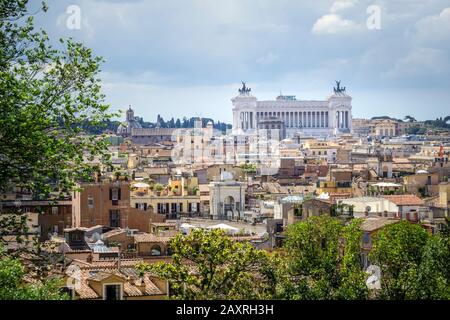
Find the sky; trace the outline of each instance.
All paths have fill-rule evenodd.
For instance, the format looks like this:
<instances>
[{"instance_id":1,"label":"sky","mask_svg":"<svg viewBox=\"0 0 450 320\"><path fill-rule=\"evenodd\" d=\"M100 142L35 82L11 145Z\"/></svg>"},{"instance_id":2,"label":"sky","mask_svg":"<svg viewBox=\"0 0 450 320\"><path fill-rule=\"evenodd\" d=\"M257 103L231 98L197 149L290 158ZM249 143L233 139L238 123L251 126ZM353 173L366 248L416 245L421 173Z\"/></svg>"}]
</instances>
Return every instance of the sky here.
<instances>
[{"instance_id":1,"label":"sky","mask_svg":"<svg viewBox=\"0 0 450 320\"><path fill-rule=\"evenodd\" d=\"M48 0L49 12L36 15L36 26L46 30L55 43L57 39L71 37L83 43L105 59L100 76L107 101L113 110L123 110L132 105L136 115L153 122L159 113L164 119L199 116L227 122L232 122L232 99L237 93L242 81L246 81L254 96L261 100L272 100L280 93L307 100L325 100L332 92L335 80L339 80L353 98L353 117L370 117L384 115L400 118L410 114L420 120L444 117L450 114L450 0L318 0L312 1L284 0ZM31 0L32 7L41 1Z\"/></svg>"}]
</instances>

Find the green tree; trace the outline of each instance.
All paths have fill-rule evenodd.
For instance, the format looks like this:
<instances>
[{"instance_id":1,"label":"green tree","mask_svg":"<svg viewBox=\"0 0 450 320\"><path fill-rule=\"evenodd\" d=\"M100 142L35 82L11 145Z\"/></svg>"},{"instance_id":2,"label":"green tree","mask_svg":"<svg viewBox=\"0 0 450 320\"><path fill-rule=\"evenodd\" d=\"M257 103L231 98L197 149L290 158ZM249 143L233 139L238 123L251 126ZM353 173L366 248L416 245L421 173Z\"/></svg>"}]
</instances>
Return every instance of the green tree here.
<instances>
[{"instance_id":1,"label":"green tree","mask_svg":"<svg viewBox=\"0 0 450 320\"><path fill-rule=\"evenodd\" d=\"M303 221L288 227L285 244L286 256L286 275L279 282L279 294L281 298L296 299L364 299L367 295L367 289L365 285L365 275L358 260L361 248L360 244L362 233L359 226L360 220L354 220L347 226L337 219L325 215L323 216L311 217Z\"/></svg>"},{"instance_id":2,"label":"green tree","mask_svg":"<svg viewBox=\"0 0 450 320\"><path fill-rule=\"evenodd\" d=\"M410 122L416 122L416 119L413 117L409 115L408 115L404 117L404 120Z\"/></svg>"},{"instance_id":3,"label":"green tree","mask_svg":"<svg viewBox=\"0 0 450 320\"><path fill-rule=\"evenodd\" d=\"M141 271L150 271L169 281L171 297L177 299L195 300L200 299L270 299L274 295L275 265L266 251L255 249L249 242L236 242L219 230L193 230L188 236L180 235L171 240L170 245L172 252L172 263L142 264L137 268Z\"/></svg>"},{"instance_id":4,"label":"green tree","mask_svg":"<svg viewBox=\"0 0 450 320\"><path fill-rule=\"evenodd\" d=\"M411 279L413 284L412 289L406 292L406 299L450 299L450 271L449 267L450 257L450 253L448 243L445 238L439 235L440 236L430 236L422 252L421 260L417 268L416 276Z\"/></svg>"},{"instance_id":5,"label":"green tree","mask_svg":"<svg viewBox=\"0 0 450 320\"><path fill-rule=\"evenodd\" d=\"M246 163L240 166L244 173L248 175L256 174L257 170L257 168L256 164Z\"/></svg>"},{"instance_id":6,"label":"green tree","mask_svg":"<svg viewBox=\"0 0 450 320\"><path fill-rule=\"evenodd\" d=\"M164 190L164 186L162 184L156 183L153 187L154 191L159 192L163 191Z\"/></svg>"},{"instance_id":7,"label":"green tree","mask_svg":"<svg viewBox=\"0 0 450 320\"><path fill-rule=\"evenodd\" d=\"M46 32L34 28L34 14L28 12L28 0L0 0L0 194L20 189L28 192L36 199L57 200L71 192L80 180L91 180L93 175L98 169L88 164L86 160L92 160L96 157L107 163L110 156L106 153L108 142L104 138L83 133L82 124L88 123L95 127L105 123L114 115L108 112L109 107L105 104L98 76L101 58L94 56L92 50L72 40L61 40L56 46L52 46ZM25 213L19 208L0 216L0 241L11 235L16 236L17 243L27 239L27 218ZM5 274L5 290L2 297L14 297L7 295L19 287L7 285L22 282L23 273L28 271L22 260L9 260L4 257ZM18 257L23 257L18 253L31 250L34 258L42 257L40 246L25 245L11 253ZM40 298L39 288L31 286L36 298ZM48 10L46 4L42 3L39 14ZM42 258L41 262L35 261L36 266L47 259ZM22 297L19 290L16 297ZM12 282L8 283L9 276Z\"/></svg>"},{"instance_id":8,"label":"green tree","mask_svg":"<svg viewBox=\"0 0 450 320\"><path fill-rule=\"evenodd\" d=\"M425 249L431 236L419 225L413 224L406 221L402 221L398 223L389 225L380 230L373 239L373 246L369 256L372 263L380 267L382 276L381 283L381 290L378 296L382 299L390 299L399 300L411 298L410 294L416 286L416 279L418 276L419 267L423 261L422 260L426 254ZM430 241L429 245L434 244ZM416 296L415 298L421 298Z\"/></svg>"},{"instance_id":9,"label":"green tree","mask_svg":"<svg viewBox=\"0 0 450 320\"><path fill-rule=\"evenodd\" d=\"M27 12L28 0L0 1L0 187L0 192L6 192L18 185L31 191L37 197L47 197L52 191L67 192L81 179L89 179L94 169L84 160L98 156L104 160L109 157L105 152L107 144L105 139L83 134L80 124L88 120L91 126L97 126L111 118L112 114L108 113L108 105L104 104L104 98L98 77L99 67L102 59L93 55L92 50L71 40L61 40L57 48L50 45L48 35L44 30L34 31L33 16ZM48 10L44 3L42 11Z\"/></svg>"},{"instance_id":10,"label":"green tree","mask_svg":"<svg viewBox=\"0 0 450 320\"><path fill-rule=\"evenodd\" d=\"M368 293L368 289L365 282L367 277L366 273L362 270L360 261L361 255L361 241L363 234L361 227L362 220L358 219L354 219L351 223L347 224L343 229L343 249L342 260L340 263L340 284L337 290L337 297L341 299L362 299L367 298Z\"/></svg>"},{"instance_id":11,"label":"green tree","mask_svg":"<svg viewBox=\"0 0 450 320\"><path fill-rule=\"evenodd\" d=\"M0 300L64 300L69 298L68 296L59 292L59 289L61 280L56 278L43 281L45 282L38 281L34 283L30 284L25 283L24 278L26 274L26 270L19 260L10 256L5 254L4 250L0 247Z\"/></svg>"}]
</instances>

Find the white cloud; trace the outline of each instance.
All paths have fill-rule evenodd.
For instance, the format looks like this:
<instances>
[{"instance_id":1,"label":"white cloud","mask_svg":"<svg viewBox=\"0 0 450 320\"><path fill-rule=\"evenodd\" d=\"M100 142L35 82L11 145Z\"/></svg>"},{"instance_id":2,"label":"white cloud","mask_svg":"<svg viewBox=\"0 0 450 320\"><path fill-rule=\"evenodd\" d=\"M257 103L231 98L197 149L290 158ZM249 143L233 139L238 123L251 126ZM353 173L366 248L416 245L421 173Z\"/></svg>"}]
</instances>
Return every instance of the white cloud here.
<instances>
[{"instance_id":1,"label":"white cloud","mask_svg":"<svg viewBox=\"0 0 450 320\"><path fill-rule=\"evenodd\" d=\"M348 13L349 9L355 9L355 7L359 2L359 0L335 0L329 10L329 13L320 17L315 23L312 28L311 32L314 34L344 34L352 32L360 31L362 29L362 25L360 25L354 21L343 17L342 14L344 12Z\"/></svg>"},{"instance_id":2,"label":"white cloud","mask_svg":"<svg viewBox=\"0 0 450 320\"><path fill-rule=\"evenodd\" d=\"M354 32L359 30L361 28L353 21L342 18L340 15L334 14L327 14L318 19L314 25L311 31L315 34L337 34Z\"/></svg>"},{"instance_id":3,"label":"white cloud","mask_svg":"<svg viewBox=\"0 0 450 320\"><path fill-rule=\"evenodd\" d=\"M418 21L415 26L416 27L416 31L413 36L414 41L419 45L426 46L441 47L450 45L450 8L445 8L440 14L428 16Z\"/></svg>"},{"instance_id":4,"label":"white cloud","mask_svg":"<svg viewBox=\"0 0 450 320\"><path fill-rule=\"evenodd\" d=\"M330 9L331 14L332 13L336 13L354 7L358 2L358 0L336 0L332 5Z\"/></svg>"},{"instance_id":5,"label":"white cloud","mask_svg":"<svg viewBox=\"0 0 450 320\"><path fill-rule=\"evenodd\" d=\"M254 93L261 99L272 99L282 90L302 98L315 99L325 97L334 85L333 80L340 78L355 98L355 109L368 111L378 104L396 107L402 103L408 106L415 105L415 100L400 88L447 88L450 80L450 56L449 0L329 0L321 1L265 0L250 1L234 0L220 1L188 0L60 0L51 2L48 14L35 17L54 39L73 37L92 47L95 53L106 58L106 63L102 67L107 98L115 106L126 106L131 103L143 115L152 119L158 113L170 116L202 114L225 120L231 118L230 100L239 86L227 89L226 85L242 79L250 81ZM66 28L66 7L76 3L82 8L82 29L72 32ZM372 32L366 28L366 8L372 4L378 4L382 10L382 30ZM358 102L358 95L361 91L375 86L379 90L362 102ZM388 98L384 90L390 88L394 91Z\"/></svg>"}]
</instances>

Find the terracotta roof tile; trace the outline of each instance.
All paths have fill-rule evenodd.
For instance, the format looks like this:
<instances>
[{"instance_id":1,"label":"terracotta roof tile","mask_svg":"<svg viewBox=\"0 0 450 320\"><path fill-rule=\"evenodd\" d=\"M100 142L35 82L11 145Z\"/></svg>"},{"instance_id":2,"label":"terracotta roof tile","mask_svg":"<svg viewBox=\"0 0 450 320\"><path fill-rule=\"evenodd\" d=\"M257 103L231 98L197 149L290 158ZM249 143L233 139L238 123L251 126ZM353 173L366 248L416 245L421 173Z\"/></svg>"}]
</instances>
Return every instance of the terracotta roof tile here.
<instances>
[{"instance_id":1,"label":"terracotta roof tile","mask_svg":"<svg viewBox=\"0 0 450 320\"><path fill-rule=\"evenodd\" d=\"M75 288L75 292L78 294L80 299L95 299L99 298L99 296L88 284L88 283L82 280L79 287L77 288Z\"/></svg>"},{"instance_id":2,"label":"terracotta roof tile","mask_svg":"<svg viewBox=\"0 0 450 320\"><path fill-rule=\"evenodd\" d=\"M136 242L159 242L166 243L170 241L172 237L158 236L151 234L138 234L134 236Z\"/></svg>"},{"instance_id":3,"label":"terracotta roof tile","mask_svg":"<svg viewBox=\"0 0 450 320\"><path fill-rule=\"evenodd\" d=\"M397 205L403 206L407 205L412 206L422 206L424 205L424 201L418 197L414 195L387 195L382 197L396 204Z\"/></svg>"},{"instance_id":4,"label":"terracotta roof tile","mask_svg":"<svg viewBox=\"0 0 450 320\"><path fill-rule=\"evenodd\" d=\"M159 288L150 280L148 276L144 276L145 289L145 293L148 295L159 295L163 294Z\"/></svg>"},{"instance_id":5,"label":"terracotta roof tile","mask_svg":"<svg viewBox=\"0 0 450 320\"><path fill-rule=\"evenodd\" d=\"M124 292L125 292L127 296L142 296L143 294L137 287L133 285L128 282L124 283Z\"/></svg>"},{"instance_id":6,"label":"terracotta roof tile","mask_svg":"<svg viewBox=\"0 0 450 320\"><path fill-rule=\"evenodd\" d=\"M371 232L379 229L387 225L395 223L398 223L399 221L398 219L394 219L382 217L371 217L364 219L364 220L361 225L361 229L364 231Z\"/></svg>"},{"instance_id":7,"label":"terracotta roof tile","mask_svg":"<svg viewBox=\"0 0 450 320\"><path fill-rule=\"evenodd\" d=\"M102 297L89 285L90 281L101 281L106 279L111 276L117 276L123 279L123 288L125 296L135 297L139 296L160 295L165 294L151 281L149 273L146 273L142 279L139 276L136 269L132 268L122 268L119 272L116 268L102 267L97 267L96 269L86 268L84 265L81 274L80 285L74 289L80 299L98 299Z\"/></svg>"}]
</instances>

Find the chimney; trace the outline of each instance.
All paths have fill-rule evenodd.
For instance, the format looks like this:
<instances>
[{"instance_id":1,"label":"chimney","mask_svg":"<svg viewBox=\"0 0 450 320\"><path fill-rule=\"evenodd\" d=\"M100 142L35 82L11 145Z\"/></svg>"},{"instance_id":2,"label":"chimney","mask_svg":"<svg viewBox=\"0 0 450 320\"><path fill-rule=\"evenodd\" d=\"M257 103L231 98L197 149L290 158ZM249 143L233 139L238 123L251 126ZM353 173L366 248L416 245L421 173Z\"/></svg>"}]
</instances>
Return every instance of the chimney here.
<instances>
[{"instance_id":1,"label":"chimney","mask_svg":"<svg viewBox=\"0 0 450 320\"><path fill-rule=\"evenodd\" d=\"M121 244L119 244L118 247L118 261L117 266L118 272L120 272L121 266Z\"/></svg>"}]
</instances>

